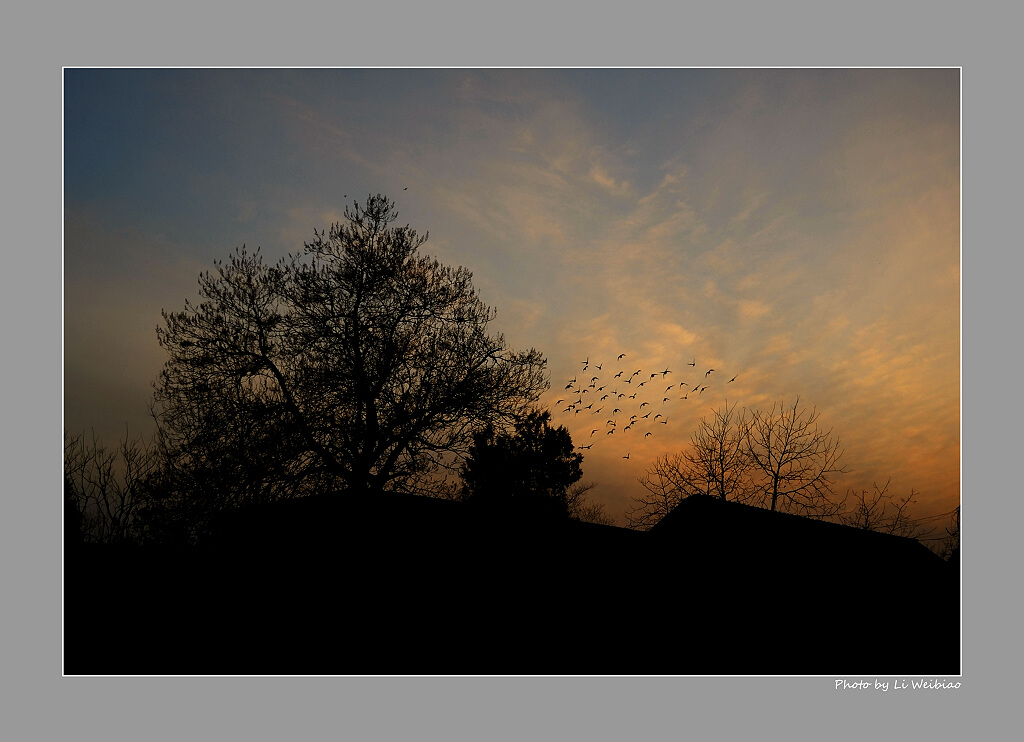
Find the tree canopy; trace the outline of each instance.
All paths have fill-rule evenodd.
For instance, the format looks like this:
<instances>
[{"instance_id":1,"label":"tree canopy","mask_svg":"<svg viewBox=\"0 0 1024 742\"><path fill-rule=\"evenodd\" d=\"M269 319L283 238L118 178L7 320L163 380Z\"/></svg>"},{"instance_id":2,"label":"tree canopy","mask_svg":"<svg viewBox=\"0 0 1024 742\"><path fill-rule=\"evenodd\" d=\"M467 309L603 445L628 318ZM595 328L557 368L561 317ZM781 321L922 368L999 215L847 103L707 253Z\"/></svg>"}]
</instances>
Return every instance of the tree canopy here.
<instances>
[{"instance_id":1,"label":"tree canopy","mask_svg":"<svg viewBox=\"0 0 1024 742\"><path fill-rule=\"evenodd\" d=\"M234 501L266 500L330 488L352 491L417 490L441 467L450 467L468 452L473 433L491 425L506 425L524 415L547 386L544 360L537 350L518 352L507 348L502 334L488 332L496 313L477 296L468 269L448 267L418 252L427 238L408 227L393 226L398 214L387 197L376 195L344 212L344 220L319 233L299 252L270 265L243 247L199 277L200 304L186 302L184 311L164 313L157 339L169 356L156 384L153 410L161 446L190 487Z\"/></svg>"}]
</instances>

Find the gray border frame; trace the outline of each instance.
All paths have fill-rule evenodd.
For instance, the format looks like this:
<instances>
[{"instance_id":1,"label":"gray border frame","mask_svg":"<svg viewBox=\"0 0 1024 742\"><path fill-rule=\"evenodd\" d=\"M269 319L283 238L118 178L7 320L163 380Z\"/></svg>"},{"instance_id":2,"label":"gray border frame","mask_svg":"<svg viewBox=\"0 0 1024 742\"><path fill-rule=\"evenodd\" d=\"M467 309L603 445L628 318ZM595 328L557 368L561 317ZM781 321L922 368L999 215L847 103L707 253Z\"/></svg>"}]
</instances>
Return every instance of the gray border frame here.
<instances>
[{"instance_id":1,"label":"gray border frame","mask_svg":"<svg viewBox=\"0 0 1024 742\"><path fill-rule=\"evenodd\" d=\"M4 525L5 727L16 737L63 738L100 729L107 739L339 738L365 740L428 739L615 739L738 738L775 729L794 739L855 738L868 733L946 739L960 738L973 723L997 724L1012 712L1009 646L1016 585L1011 530L1021 507L1007 467L1016 441L1007 421L1013 406L995 395L1016 392L1013 364L1011 319L1020 314L1001 251L1016 248L1006 217L1017 211L1003 142L1015 143L1014 65L1008 12L974 4L971 17L956 17L929 3L874 3L830 9L811 3L682 11L654 2L613 9L573 3L531 3L500 7L448 2L403 9L291 3L251 20L240 7L191 2L166 11L101 2L83 6L12 11L4 75L9 92L5 142L7 213L19 215L7 250L3 284L5 333L16 345L6 367L5 464L14 464ZM835 690L829 678L61 678L61 625L59 472L61 417L61 291L60 140L62 66L325 65L384 66L963 66L962 478L965 495L963 676L961 689L907 694ZM995 514L987 506L1004 492Z\"/></svg>"}]
</instances>

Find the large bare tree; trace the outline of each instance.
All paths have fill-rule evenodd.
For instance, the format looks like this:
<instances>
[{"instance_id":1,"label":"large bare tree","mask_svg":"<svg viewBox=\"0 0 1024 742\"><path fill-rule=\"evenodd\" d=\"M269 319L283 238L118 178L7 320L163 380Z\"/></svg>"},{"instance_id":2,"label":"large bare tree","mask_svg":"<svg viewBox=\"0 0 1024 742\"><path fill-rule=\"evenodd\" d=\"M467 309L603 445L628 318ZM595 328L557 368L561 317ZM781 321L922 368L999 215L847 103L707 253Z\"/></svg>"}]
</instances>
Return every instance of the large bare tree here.
<instances>
[{"instance_id":1,"label":"large bare tree","mask_svg":"<svg viewBox=\"0 0 1024 742\"><path fill-rule=\"evenodd\" d=\"M393 224L398 215L389 199L379 195L345 210L344 221L321 233L300 252L271 265L243 247L198 280L202 302L178 312L164 312L157 339L170 356L155 386L154 411L162 447L191 487L234 500L276 499L314 489L336 488L361 493L390 489L412 491L440 467L465 454L475 431L487 425L507 425L527 411L546 387L545 362L537 350L518 352L508 349L502 335L487 331L495 312L478 298L466 268L451 268L418 253L427 236Z\"/></svg>"},{"instance_id":2,"label":"large bare tree","mask_svg":"<svg viewBox=\"0 0 1024 742\"><path fill-rule=\"evenodd\" d=\"M759 504L770 509L822 518L834 516L841 511L843 503L834 499L834 477L847 471L840 463L842 453L839 438L818 424L819 414L815 408L801 407L798 396L790 407L776 402L768 412L752 411L746 430L746 450L760 490L758 496Z\"/></svg>"}]
</instances>

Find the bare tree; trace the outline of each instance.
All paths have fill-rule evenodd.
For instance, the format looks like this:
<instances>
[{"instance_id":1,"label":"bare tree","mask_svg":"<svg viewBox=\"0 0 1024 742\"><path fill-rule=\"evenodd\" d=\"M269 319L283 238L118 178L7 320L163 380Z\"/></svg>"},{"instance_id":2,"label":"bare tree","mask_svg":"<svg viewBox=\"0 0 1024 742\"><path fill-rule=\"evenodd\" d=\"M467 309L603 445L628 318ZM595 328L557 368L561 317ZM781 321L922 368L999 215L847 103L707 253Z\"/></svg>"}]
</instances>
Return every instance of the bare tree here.
<instances>
[{"instance_id":1,"label":"bare tree","mask_svg":"<svg viewBox=\"0 0 1024 742\"><path fill-rule=\"evenodd\" d=\"M957 506L950 518L950 524L944 529L946 534L942 541L940 556L947 560L953 560L958 556L960 543L960 506Z\"/></svg>"},{"instance_id":2,"label":"bare tree","mask_svg":"<svg viewBox=\"0 0 1024 742\"><path fill-rule=\"evenodd\" d=\"M313 489L339 488L354 492L413 489L467 451L475 431L489 424L504 425L524 414L547 386L543 359L537 351L509 351L502 336L487 332L495 313L477 297L468 269L447 267L418 253L426 238L408 227L391 226L398 216L391 202L379 194L345 212L345 221L315 235L302 251L270 266L243 247L198 280L202 303L164 314L157 340L170 356L156 384L153 413L158 424L161 445L190 489L230 501L280 498Z\"/></svg>"},{"instance_id":3,"label":"bare tree","mask_svg":"<svg viewBox=\"0 0 1024 742\"><path fill-rule=\"evenodd\" d=\"M715 410L711 419L702 418L697 429L691 437L689 448L671 456L659 457L640 481L649 493L636 499L626 515L630 526L643 529L653 525L676 506L682 498L697 494L709 495L723 499L746 501L755 495L749 475L750 463L745 442L747 425L745 410L737 415L735 403L731 406L726 402L722 408Z\"/></svg>"},{"instance_id":4,"label":"bare tree","mask_svg":"<svg viewBox=\"0 0 1024 742\"><path fill-rule=\"evenodd\" d=\"M645 531L657 523L676 507L683 498L700 491L696 483L689 478L690 472L685 468L686 462L682 452L671 455L666 454L657 458L651 467L639 481L648 492L634 498L626 514L628 527Z\"/></svg>"},{"instance_id":5,"label":"bare tree","mask_svg":"<svg viewBox=\"0 0 1024 742\"><path fill-rule=\"evenodd\" d=\"M838 437L833 437L831 429L824 429L818 426L819 414L815 408L801 408L799 396L790 407L777 402L768 413L753 411L746 429L746 448L760 488L757 498L765 508L820 518L835 516L841 511L843 502L835 500L833 492L834 476L848 471L840 465L842 451Z\"/></svg>"},{"instance_id":6,"label":"bare tree","mask_svg":"<svg viewBox=\"0 0 1024 742\"><path fill-rule=\"evenodd\" d=\"M615 519L607 513L603 504L590 501L586 495L597 485L593 483L577 483L567 489L567 500L569 517L582 522L606 525L615 525Z\"/></svg>"},{"instance_id":7,"label":"bare tree","mask_svg":"<svg viewBox=\"0 0 1024 742\"><path fill-rule=\"evenodd\" d=\"M872 483L873 491L869 494L865 489L858 492L850 490L847 495L847 500L852 500L852 506L837 515L841 523L853 527L907 537L922 537L931 532L922 530L918 523L911 518L911 506L917 502L917 493L913 488L904 498L897 498L888 491L891 481L891 477L880 489L876 483Z\"/></svg>"},{"instance_id":8,"label":"bare tree","mask_svg":"<svg viewBox=\"0 0 1024 742\"><path fill-rule=\"evenodd\" d=\"M684 455L690 468L695 474L697 479L703 479L705 483L705 493L723 499L745 501L752 496L749 478L750 462L745 441L747 422L745 409L737 416L735 403L731 406L726 402L724 407L714 411L712 419L702 418L698 428L691 439L691 447Z\"/></svg>"},{"instance_id":9,"label":"bare tree","mask_svg":"<svg viewBox=\"0 0 1024 742\"><path fill-rule=\"evenodd\" d=\"M151 479L159 468L153 451L142 438L132 439L127 432L116 450L105 449L93 433L90 440L84 434L72 435L65 431L64 440L64 470L65 506L76 515L65 527L78 527L81 541L96 543L120 543L139 540L141 533L139 517ZM73 541L75 534L66 534L66 538Z\"/></svg>"}]
</instances>

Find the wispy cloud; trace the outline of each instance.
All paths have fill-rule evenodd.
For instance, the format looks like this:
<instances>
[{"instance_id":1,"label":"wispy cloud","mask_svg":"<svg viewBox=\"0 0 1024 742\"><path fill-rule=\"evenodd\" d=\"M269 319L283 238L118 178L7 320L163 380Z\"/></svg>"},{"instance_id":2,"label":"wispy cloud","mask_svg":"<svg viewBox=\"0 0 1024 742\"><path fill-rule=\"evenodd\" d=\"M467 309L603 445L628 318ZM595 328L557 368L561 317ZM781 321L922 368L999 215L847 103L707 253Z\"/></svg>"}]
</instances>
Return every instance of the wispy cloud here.
<instances>
[{"instance_id":1,"label":"wispy cloud","mask_svg":"<svg viewBox=\"0 0 1024 742\"><path fill-rule=\"evenodd\" d=\"M119 228L90 210L100 201L71 193L76 210L65 219L69 348L92 346L156 362L150 336L112 321L118 307L145 316L145 296L155 285L171 307L195 290L195 274L242 241L293 250L340 217L345 204L379 191L399 199L401 221L432 234L426 252L472 270L484 300L500 309L494 326L516 344L536 346L548 356L553 380L571 378L587 355L653 368L700 372L690 361L728 373L695 399L675 400L671 421L624 459L610 438L587 452L587 479L600 475L602 497L623 511L650 456L684 447L696 421L724 399L755 407L800 394L842 432L856 482L893 473L943 506L959 493L959 133L956 77L924 71L717 71L715 90L687 88L687 70L653 102L634 89L607 87L599 107L567 71L374 71L256 76L260 118L207 122L227 150L218 163L240 162L232 172L202 173L205 210L224 213L216 225L180 208L175 218L202 241L150 227L146 202L122 206ZM84 390L103 371L99 353L84 368L69 354L65 368ZM230 149L234 140L272 147ZM195 202L191 193L176 196L175 204ZM176 150L155 159L174 163ZM68 419L87 416L72 405ZM90 281L107 271L109 283Z\"/></svg>"}]
</instances>

